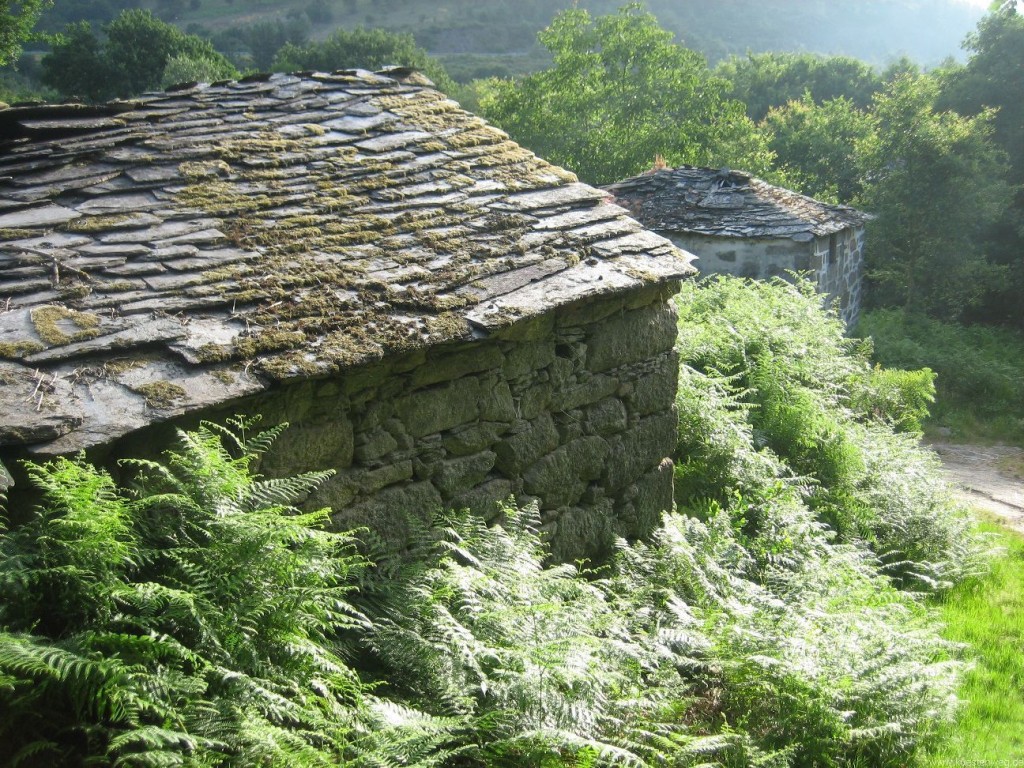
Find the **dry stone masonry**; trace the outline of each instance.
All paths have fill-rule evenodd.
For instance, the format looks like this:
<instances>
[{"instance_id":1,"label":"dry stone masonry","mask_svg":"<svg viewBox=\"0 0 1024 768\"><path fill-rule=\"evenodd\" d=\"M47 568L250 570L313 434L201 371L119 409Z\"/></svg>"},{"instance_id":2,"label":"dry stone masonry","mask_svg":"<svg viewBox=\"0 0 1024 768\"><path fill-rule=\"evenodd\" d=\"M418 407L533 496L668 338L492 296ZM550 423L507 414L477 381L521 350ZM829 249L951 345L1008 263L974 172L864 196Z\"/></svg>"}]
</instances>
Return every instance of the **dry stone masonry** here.
<instances>
[{"instance_id":1,"label":"dry stone masonry","mask_svg":"<svg viewBox=\"0 0 1024 768\"><path fill-rule=\"evenodd\" d=\"M251 406L271 421L291 424L261 469L278 476L316 467L337 469L337 474L320 489L311 503L333 507L338 527L368 526L387 538L391 546L404 546L410 518L422 520L441 508L469 508L491 520L499 510L496 502L513 497L520 503L538 501L558 559L606 555L615 535L638 536L651 531L661 510L671 507L671 468L664 462L675 442L676 420L673 409L678 366L674 351L675 313L667 299L671 289L655 289L570 308L507 328L488 340L420 351L371 365L342 377L298 383L258 398Z\"/></svg>"},{"instance_id":2,"label":"dry stone masonry","mask_svg":"<svg viewBox=\"0 0 1024 768\"><path fill-rule=\"evenodd\" d=\"M616 534L642 534L671 502L671 472L662 464L675 445L672 293L692 271L690 255L644 229L603 194L533 155L432 88L416 73L402 70L257 76L241 82L194 86L103 106L35 105L0 110L0 481L23 493L17 459L84 451L111 458L153 448L172 426L243 412L261 412L270 423L292 423L264 470L278 475L333 467L338 473L310 502L331 505L340 526L367 525L402 547L409 518L464 505L492 516L497 499L538 500L559 557L601 554Z\"/></svg>"},{"instance_id":3,"label":"dry stone masonry","mask_svg":"<svg viewBox=\"0 0 1024 768\"><path fill-rule=\"evenodd\" d=\"M792 272L809 273L828 302L834 305L849 327L855 324L860 311L863 258L864 225L871 216L846 206L830 205L767 183L739 171L681 166L675 169L658 169L607 187L616 202L629 210L640 222L700 257L697 265L702 274L729 274L756 279L779 277L787 279Z\"/></svg>"}]
</instances>

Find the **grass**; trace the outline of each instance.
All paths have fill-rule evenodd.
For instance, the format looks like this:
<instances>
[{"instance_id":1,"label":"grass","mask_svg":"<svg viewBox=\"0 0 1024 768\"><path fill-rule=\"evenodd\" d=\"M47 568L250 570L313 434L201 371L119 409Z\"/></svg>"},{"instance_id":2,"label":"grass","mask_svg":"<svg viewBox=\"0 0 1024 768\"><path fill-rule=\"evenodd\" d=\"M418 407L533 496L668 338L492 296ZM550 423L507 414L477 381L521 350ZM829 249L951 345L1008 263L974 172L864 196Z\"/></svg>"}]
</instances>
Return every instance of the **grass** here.
<instances>
[{"instance_id":1,"label":"grass","mask_svg":"<svg viewBox=\"0 0 1024 768\"><path fill-rule=\"evenodd\" d=\"M1004 474L1018 481L1024 481L1024 456L1020 455L1014 456L1007 456L999 460L997 464L998 469Z\"/></svg>"},{"instance_id":2,"label":"grass","mask_svg":"<svg viewBox=\"0 0 1024 768\"><path fill-rule=\"evenodd\" d=\"M946 594L938 605L941 617L947 626L946 638L969 645L975 660L975 667L964 679L959 695L966 703L947 741L921 763L927 768L943 768L953 766L1024 766L1024 536L995 523L983 523L981 529L992 536L1005 551L994 559L992 572L987 577L963 583Z\"/></svg>"}]
</instances>

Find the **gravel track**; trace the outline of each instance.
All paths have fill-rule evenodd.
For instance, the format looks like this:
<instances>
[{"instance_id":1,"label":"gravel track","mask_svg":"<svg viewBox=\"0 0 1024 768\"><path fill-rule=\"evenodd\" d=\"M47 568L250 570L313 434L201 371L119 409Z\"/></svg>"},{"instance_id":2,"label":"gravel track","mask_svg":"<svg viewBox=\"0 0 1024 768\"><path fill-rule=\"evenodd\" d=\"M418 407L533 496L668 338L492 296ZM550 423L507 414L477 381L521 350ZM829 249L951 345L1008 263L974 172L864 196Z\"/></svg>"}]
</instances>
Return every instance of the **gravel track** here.
<instances>
[{"instance_id":1,"label":"gravel track","mask_svg":"<svg viewBox=\"0 0 1024 768\"><path fill-rule=\"evenodd\" d=\"M1012 468L1024 466L1024 449L1002 445L979 445L938 442L929 444L941 460L948 479L965 501L974 507L983 509L1002 519L1009 526L1024 533L1024 477Z\"/></svg>"}]
</instances>

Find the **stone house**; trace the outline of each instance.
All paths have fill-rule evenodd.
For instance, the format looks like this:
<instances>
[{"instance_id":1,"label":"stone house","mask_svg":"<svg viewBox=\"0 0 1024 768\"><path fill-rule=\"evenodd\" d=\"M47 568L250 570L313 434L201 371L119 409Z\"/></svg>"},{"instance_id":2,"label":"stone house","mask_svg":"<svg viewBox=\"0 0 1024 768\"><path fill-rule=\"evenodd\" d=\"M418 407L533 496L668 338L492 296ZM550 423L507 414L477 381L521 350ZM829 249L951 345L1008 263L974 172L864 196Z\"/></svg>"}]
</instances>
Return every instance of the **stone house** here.
<instances>
[{"instance_id":1,"label":"stone house","mask_svg":"<svg viewBox=\"0 0 1024 768\"><path fill-rule=\"evenodd\" d=\"M682 166L654 170L606 187L616 203L624 207L645 226L698 256L697 266L702 274L724 273L753 278L787 277L791 272L811 272L820 292L834 303L847 326L855 324L860 311L863 262L864 226L871 216L847 206L827 204L771 184L739 171Z\"/></svg>"},{"instance_id":2,"label":"stone house","mask_svg":"<svg viewBox=\"0 0 1024 768\"><path fill-rule=\"evenodd\" d=\"M116 457L156 450L176 427L239 413L261 413L265 424L291 423L260 470L274 476L330 467L337 472L308 503L332 506L338 527L370 526L401 547L409 519L451 506L496 515L496 499L538 500L557 557L600 556L616 534L642 535L671 503L671 455L675 442L675 314L670 298L692 270L690 255L647 231L599 192L533 155L405 69L253 77L238 82L198 85L101 106L18 106L0 111L0 474L12 496L27 492L19 460L84 451L113 468Z\"/></svg>"}]
</instances>

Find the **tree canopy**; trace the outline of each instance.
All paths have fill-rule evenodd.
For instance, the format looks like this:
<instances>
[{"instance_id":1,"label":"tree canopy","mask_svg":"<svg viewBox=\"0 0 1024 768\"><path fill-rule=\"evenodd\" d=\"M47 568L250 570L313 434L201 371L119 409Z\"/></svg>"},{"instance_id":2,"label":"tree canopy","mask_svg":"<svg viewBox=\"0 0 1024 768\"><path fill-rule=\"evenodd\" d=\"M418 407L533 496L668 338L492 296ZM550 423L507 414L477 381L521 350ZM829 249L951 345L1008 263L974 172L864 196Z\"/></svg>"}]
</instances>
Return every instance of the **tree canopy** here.
<instances>
[{"instance_id":1,"label":"tree canopy","mask_svg":"<svg viewBox=\"0 0 1024 768\"><path fill-rule=\"evenodd\" d=\"M225 57L214 49L211 43L197 36L183 33L177 27L159 20L148 11L132 9L124 11L103 28L105 39L97 38L88 22L78 22L70 25L43 61L43 82L66 96L80 96L95 101L116 97L129 97L162 86L168 62L172 58L192 60L196 65L196 71L220 78L237 76L237 71Z\"/></svg>"},{"instance_id":2,"label":"tree canopy","mask_svg":"<svg viewBox=\"0 0 1024 768\"><path fill-rule=\"evenodd\" d=\"M1009 205L1010 191L1005 179L1005 154L991 142L993 113L987 111L971 118L934 108L939 86L932 77L905 75L897 77L875 99L872 111L875 135L860 151L861 172L869 183L860 201L878 216L871 228L868 252L873 301L877 305L899 305L955 320L978 302L1005 274L986 258L983 246L986 231Z\"/></svg>"},{"instance_id":3,"label":"tree canopy","mask_svg":"<svg viewBox=\"0 0 1024 768\"><path fill-rule=\"evenodd\" d=\"M868 106L874 93L882 87L882 79L867 63L845 56L826 57L807 53L802 54L771 52L730 58L717 66L715 73L733 83L733 96L745 104L748 116L755 120L762 120L771 109L801 98L809 92L814 102L819 103L841 97L847 98L856 106L862 109Z\"/></svg>"},{"instance_id":4,"label":"tree canopy","mask_svg":"<svg viewBox=\"0 0 1024 768\"><path fill-rule=\"evenodd\" d=\"M581 9L564 10L538 38L553 55L553 67L517 80L495 80L487 84L481 98L481 109L488 118L509 132L515 139L552 162L566 166L591 183L609 183L646 169L659 154L672 164L686 163L728 165L759 173L768 173L772 158L764 137L746 116L742 103L727 98L728 82L711 74L702 55L674 43L672 34L660 27L655 17L633 3L612 14L596 17Z\"/></svg>"},{"instance_id":5,"label":"tree canopy","mask_svg":"<svg viewBox=\"0 0 1024 768\"><path fill-rule=\"evenodd\" d=\"M52 5L52 0L0 0L0 60L0 66L5 66L16 61L22 49L22 45L30 35L42 12Z\"/></svg>"},{"instance_id":6,"label":"tree canopy","mask_svg":"<svg viewBox=\"0 0 1024 768\"><path fill-rule=\"evenodd\" d=\"M939 104L967 115L982 115L987 108L995 110L992 120L992 138L1007 154L1009 161L1008 178L1016 191L1015 197L991 232L987 246L996 261L1006 268L1007 278L986 302L986 309L980 319L1010 322L1024 328L1024 314L1020 310L1020 297L1024 292L1024 97L1024 18L1013 3L1006 3L985 17L965 44L971 55L966 65L942 72L942 91Z\"/></svg>"},{"instance_id":7,"label":"tree canopy","mask_svg":"<svg viewBox=\"0 0 1024 768\"><path fill-rule=\"evenodd\" d=\"M411 34L398 34L379 29L356 28L352 30L338 30L325 40L304 45L286 43L278 52L274 59L273 68L278 71L311 70L333 71L337 69L360 68L374 70L393 65L410 67L421 71L432 80L440 90L450 93L456 86L440 63L417 45Z\"/></svg>"},{"instance_id":8,"label":"tree canopy","mask_svg":"<svg viewBox=\"0 0 1024 768\"><path fill-rule=\"evenodd\" d=\"M788 182L804 193L820 199L849 204L863 190L863 180L858 167L857 152L859 145L873 135L873 123L868 112L857 108L851 100L841 97L818 104L808 90L802 98L770 110L764 122L771 135L771 147Z\"/></svg>"}]
</instances>

